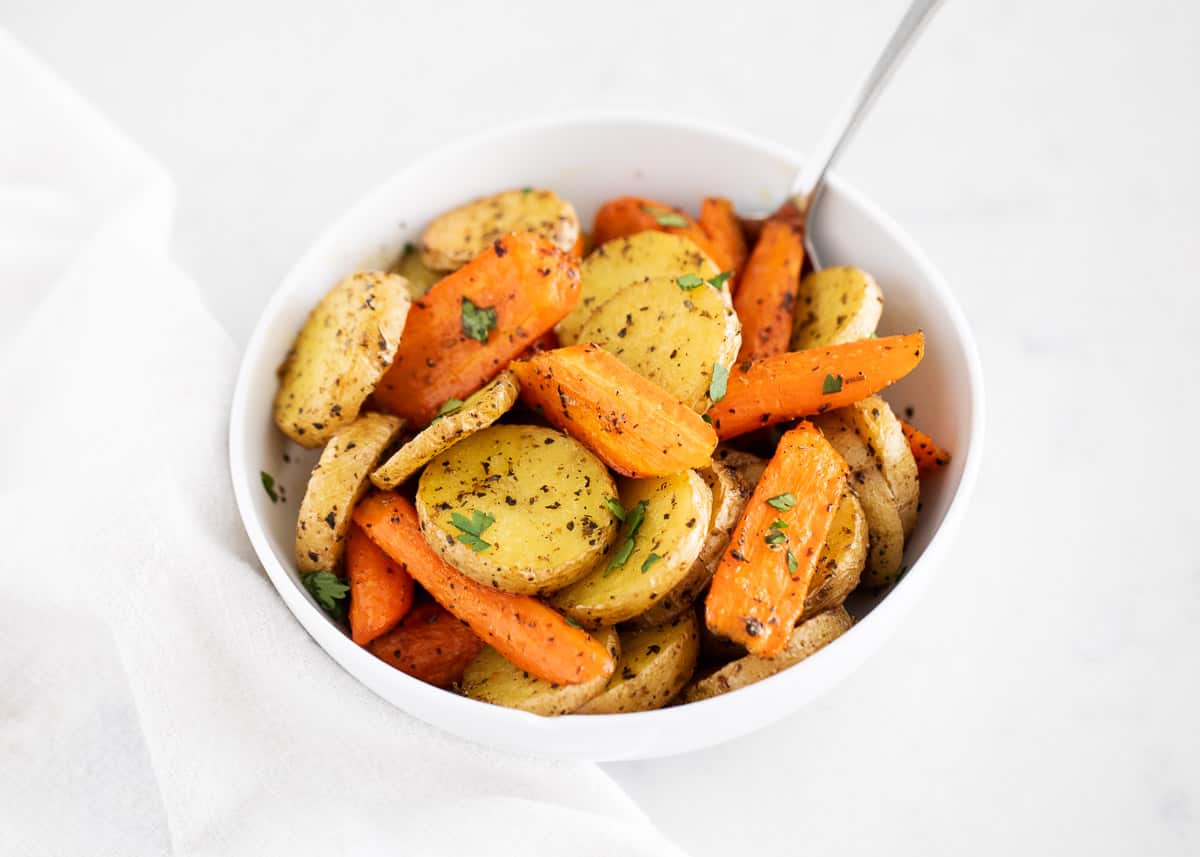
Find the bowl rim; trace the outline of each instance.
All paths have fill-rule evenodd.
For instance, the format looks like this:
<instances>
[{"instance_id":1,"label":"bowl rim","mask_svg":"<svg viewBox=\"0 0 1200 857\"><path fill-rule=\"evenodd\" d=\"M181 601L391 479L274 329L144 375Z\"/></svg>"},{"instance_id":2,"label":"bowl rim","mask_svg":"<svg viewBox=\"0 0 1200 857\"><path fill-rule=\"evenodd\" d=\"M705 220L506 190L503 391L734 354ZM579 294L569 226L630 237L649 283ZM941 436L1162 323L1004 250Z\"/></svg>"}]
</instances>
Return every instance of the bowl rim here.
<instances>
[{"instance_id":1,"label":"bowl rim","mask_svg":"<svg viewBox=\"0 0 1200 857\"><path fill-rule=\"evenodd\" d=\"M272 321L290 298L297 277L337 239L344 223L369 206L394 183L498 139L573 125L606 124L641 125L711 137L775 157L798 168L804 158L794 149L740 129L677 115L620 110L580 110L524 119L494 126L434 147L380 181L322 227L315 241L298 257L263 306L242 355L232 398L228 434L230 471L238 514L256 555L282 600L316 643L358 681L380 696L372 681L393 682L414 698L436 695L428 704L462 708L462 715L488 719L499 731L510 725L558 738L580 739L612 731L613 737L635 733L642 725L663 728L683 717L703 717L714 724L736 708L744 712L759 696L765 701L782 687L807 682L812 688L796 704L781 706L729 729L708 744L741 736L789 714L857 669L886 639L927 588L964 515L977 480L983 450L985 421L983 375L977 345L964 315L948 284L921 247L869 198L833 173L826 177L831 189L867 214L928 277L927 285L944 307L965 356L969 393L967 448L962 451L963 471L943 518L920 557L869 614L832 643L804 660L804 669L787 669L738 691L681 706L621 714L550 718L479 702L427 684L391 668L351 641L313 602L290 570L277 559L254 507L243 434L253 375L261 365ZM544 754L599 758L645 758L654 752L619 757L550 749ZM444 723L428 722L478 743L485 743ZM388 699L411 716L426 717Z\"/></svg>"}]
</instances>

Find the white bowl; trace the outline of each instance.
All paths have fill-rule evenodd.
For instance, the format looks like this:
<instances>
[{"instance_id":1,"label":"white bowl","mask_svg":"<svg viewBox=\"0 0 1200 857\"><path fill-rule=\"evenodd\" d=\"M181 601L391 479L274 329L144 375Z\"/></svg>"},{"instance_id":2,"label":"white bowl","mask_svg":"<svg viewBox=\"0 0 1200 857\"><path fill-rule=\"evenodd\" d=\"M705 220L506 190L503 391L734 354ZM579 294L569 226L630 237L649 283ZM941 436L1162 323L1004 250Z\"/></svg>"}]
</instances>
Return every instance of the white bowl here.
<instances>
[{"instance_id":1,"label":"white bowl","mask_svg":"<svg viewBox=\"0 0 1200 857\"><path fill-rule=\"evenodd\" d=\"M594 760L640 759L691 751L749 733L803 706L855 669L883 643L929 583L963 515L979 465L983 428L983 392L976 348L963 316L941 276L907 236L868 200L833 179L813 231L819 254L826 265L856 264L874 274L887 298L880 332L926 331L926 358L910 376L884 393L899 413L913 406L916 422L953 452L952 464L922 484L922 513L906 554L909 571L884 598L857 598L850 607L860 621L837 641L791 669L742 690L702 702L644 713L546 718L481 703L432 687L393 669L354 644L315 604L299 582L292 554L295 516L316 452L298 449L273 428L271 413L277 368L311 307L330 286L350 271L386 266L434 215L471 198L510 187L546 186L573 202L586 225L602 200L633 193L694 209L705 194L729 196L742 211L776 206L801 161L792 151L742 133L659 117L589 115L508 126L440 150L401 171L340 218L297 263L264 310L243 358L232 406L230 440L232 478L239 510L253 547L285 603L317 643L346 670L396 707L454 734L487 745L531 754ZM260 471L270 472L286 488L287 502L272 503L260 483Z\"/></svg>"}]
</instances>

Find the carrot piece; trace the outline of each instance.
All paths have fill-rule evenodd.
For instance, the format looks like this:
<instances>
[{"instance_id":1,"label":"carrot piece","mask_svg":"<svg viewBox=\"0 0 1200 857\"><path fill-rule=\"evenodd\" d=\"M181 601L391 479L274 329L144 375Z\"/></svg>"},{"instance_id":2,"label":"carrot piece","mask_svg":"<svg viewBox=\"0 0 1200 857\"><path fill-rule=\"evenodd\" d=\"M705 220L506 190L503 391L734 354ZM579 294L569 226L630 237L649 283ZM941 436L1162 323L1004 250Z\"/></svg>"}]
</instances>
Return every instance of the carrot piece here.
<instances>
[{"instance_id":1,"label":"carrot piece","mask_svg":"<svg viewBox=\"0 0 1200 857\"><path fill-rule=\"evenodd\" d=\"M702 228L689 216L681 210L651 199L632 196L626 196L607 202L597 211L592 234L593 245L598 246L613 239L630 236L647 230L657 230L688 238L719 265L718 253ZM722 266L721 270L729 270Z\"/></svg>"},{"instance_id":2,"label":"carrot piece","mask_svg":"<svg viewBox=\"0 0 1200 857\"><path fill-rule=\"evenodd\" d=\"M395 358L374 392L374 399L381 407L408 420L415 428L427 424L448 399L462 399L485 384L571 310L580 296L579 260L559 250L551 242L531 233L513 233L500 238L474 260L435 284L426 295L413 302ZM485 312L483 328L478 327L479 313L473 315L477 323L474 332L487 338L482 342L466 334L468 302ZM494 329L487 329L486 316L494 311Z\"/></svg>"},{"instance_id":3,"label":"carrot piece","mask_svg":"<svg viewBox=\"0 0 1200 857\"><path fill-rule=\"evenodd\" d=\"M586 445L611 468L626 476L641 477L668 475L707 464L718 441L715 431L697 413L596 345L584 344L538 353L526 361L510 364L510 370L519 378L522 398L532 407L540 410L549 422Z\"/></svg>"},{"instance_id":4,"label":"carrot piece","mask_svg":"<svg viewBox=\"0 0 1200 857\"><path fill-rule=\"evenodd\" d=\"M901 421L900 424L917 464L919 475L923 476L934 472L949 463L951 459L951 454L935 443L931 437L908 423Z\"/></svg>"},{"instance_id":5,"label":"carrot piece","mask_svg":"<svg viewBox=\"0 0 1200 857\"><path fill-rule=\"evenodd\" d=\"M584 235L581 231L575 243L571 249L570 254L576 258L580 259L585 255L586 245L586 240Z\"/></svg>"},{"instance_id":6,"label":"carrot piece","mask_svg":"<svg viewBox=\"0 0 1200 857\"><path fill-rule=\"evenodd\" d=\"M755 489L719 563L706 602L706 623L714 632L745 645L752 654L768 657L778 654L786 646L804 606L805 597L846 481L847 463L810 422L803 422L784 436Z\"/></svg>"},{"instance_id":7,"label":"carrot piece","mask_svg":"<svg viewBox=\"0 0 1200 857\"><path fill-rule=\"evenodd\" d=\"M766 223L738 281L733 300L734 307L742 324L743 338L738 360L761 359L786 352L792 333L794 304L804 257L802 234L783 223L771 221Z\"/></svg>"},{"instance_id":8,"label":"carrot piece","mask_svg":"<svg viewBox=\"0 0 1200 857\"><path fill-rule=\"evenodd\" d=\"M472 630L434 601L430 600L417 603L397 627L372 641L368 647L372 654L399 670L435 686L447 688L459 682L467 666L486 646Z\"/></svg>"},{"instance_id":9,"label":"carrot piece","mask_svg":"<svg viewBox=\"0 0 1200 857\"><path fill-rule=\"evenodd\" d=\"M777 355L760 360L737 363L731 371L725 396L708 413L721 440L748 433L757 428L842 407L872 395L908 374L923 359L924 335L919 331L911 334L858 341Z\"/></svg>"},{"instance_id":10,"label":"carrot piece","mask_svg":"<svg viewBox=\"0 0 1200 857\"><path fill-rule=\"evenodd\" d=\"M402 620L413 604L414 586L411 576L370 540L360 528L351 522L345 550L346 572L350 587L349 622L353 641L359 645L364 645L393 628Z\"/></svg>"},{"instance_id":11,"label":"carrot piece","mask_svg":"<svg viewBox=\"0 0 1200 857\"><path fill-rule=\"evenodd\" d=\"M505 593L476 582L442 560L425 541L413 502L395 492L387 491L370 495L358 503L353 517L371 539L415 578L437 601L515 666L550 683L576 684L611 675L615 662L604 645L580 628L572 625L560 614L532 597Z\"/></svg>"},{"instance_id":12,"label":"carrot piece","mask_svg":"<svg viewBox=\"0 0 1200 857\"><path fill-rule=\"evenodd\" d=\"M746 263L748 250L741 223L730 200L719 197L707 197L702 200L699 217L699 223L709 240L713 253L713 259L722 271L733 271L736 275L731 287L736 283L736 276L742 273Z\"/></svg>"}]
</instances>

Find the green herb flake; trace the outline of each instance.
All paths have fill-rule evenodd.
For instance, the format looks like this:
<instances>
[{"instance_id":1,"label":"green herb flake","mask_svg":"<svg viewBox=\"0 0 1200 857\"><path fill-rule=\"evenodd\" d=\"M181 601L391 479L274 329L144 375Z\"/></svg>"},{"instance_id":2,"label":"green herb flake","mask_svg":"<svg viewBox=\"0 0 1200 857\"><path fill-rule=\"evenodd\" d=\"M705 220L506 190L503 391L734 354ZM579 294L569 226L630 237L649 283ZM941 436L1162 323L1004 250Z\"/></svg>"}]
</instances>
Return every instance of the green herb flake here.
<instances>
[{"instance_id":1,"label":"green herb flake","mask_svg":"<svg viewBox=\"0 0 1200 857\"><path fill-rule=\"evenodd\" d=\"M485 344L490 331L497 327L497 311L491 307L480 307L473 303L469 298L463 297L461 305L461 324L464 335Z\"/></svg>"},{"instance_id":2,"label":"green herb flake","mask_svg":"<svg viewBox=\"0 0 1200 857\"><path fill-rule=\"evenodd\" d=\"M625 565L633 551L637 534L644 520L647 507L647 501L641 500L634 507L626 512L625 524L626 536L616 553L606 568L603 576L608 576L612 571Z\"/></svg>"},{"instance_id":3,"label":"green herb flake","mask_svg":"<svg viewBox=\"0 0 1200 857\"><path fill-rule=\"evenodd\" d=\"M652 567L654 563L658 562L661 558L658 554L651 552L641 566L641 572L645 573Z\"/></svg>"},{"instance_id":4,"label":"green herb flake","mask_svg":"<svg viewBox=\"0 0 1200 857\"><path fill-rule=\"evenodd\" d=\"M787 527L787 522L777 518L777 519L770 524L771 529L781 530Z\"/></svg>"},{"instance_id":5,"label":"green herb flake","mask_svg":"<svg viewBox=\"0 0 1200 857\"><path fill-rule=\"evenodd\" d=\"M652 215L659 226L683 228L688 226L687 220L681 215L675 212L666 211L650 206L643 205L642 210L646 213Z\"/></svg>"},{"instance_id":6,"label":"green herb flake","mask_svg":"<svg viewBox=\"0 0 1200 857\"><path fill-rule=\"evenodd\" d=\"M494 516L477 510L472 510L471 519L458 512L451 513L451 523L462 532L457 536L458 541L470 547L476 552L481 552L490 548L491 544L481 538L483 532L487 530L495 521Z\"/></svg>"},{"instance_id":7,"label":"green herb flake","mask_svg":"<svg viewBox=\"0 0 1200 857\"><path fill-rule=\"evenodd\" d=\"M455 413L463 407L465 401L455 398L451 398L445 401L434 418L435 420Z\"/></svg>"},{"instance_id":8,"label":"green herb flake","mask_svg":"<svg viewBox=\"0 0 1200 857\"><path fill-rule=\"evenodd\" d=\"M707 283L715 289L720 290L727 280L733 275L733 271L724 271L713 277L707 280Z\"/></svg>"},{"instance_id":9,"label":"green herb flake","mask_svg":"<svg viewBox=\"0 0 1200 857\"><path fill-rule=\"evenodd\" d=\"M764 537L764 541L771 546L776 546L785 543L787 540L787 536L783 533L777 530L773 530Z\"/></svg>"},{"instance_id":10,"label":"green herb flake","mask_svg":"<svg viewBox=\"0 0 1200 857\"><path fill-rule=\"evenodd\" d=\"M260 471L261 482L264 489L273 504L279 501L279 496L276 490L276 485L274 477L265 471Z\"/></svg>"},{"instance_id":11,"label":"green herb flake","mask_svg":"<svg viewBox=\"0 0 1200 857\"><path fill-rule=\"evenodd\" d=\"M791 492L785 492L770 498L766 501L768 505L780 511L786 511L794 507L796 503L796 498Z\"/></svg>"},{"instance_id":12,"label":"green herb flake","mask_svg":"<svg viewBox=\"0 0 1200 857\"><path fill-rule=\"evenodd\" d=\"M843 377L840 375L827 374L824 379L822 387L822 394L827 395L840 392L843 388Z\"/></svg>"},{"instance_id":13,"label":"green herb flake","mask_svg":"<svg viewBox=\"0 0 1200 857\"><path fill-rule=\"evenodd\" d=\"M789 573L795 574L799 567L799 562L794 553L789 549L786 554L786 560Z\"/></svg>"},{"instance_id":14,"label":"green herb flake","mask_svg":"<svg viewBox=\"0 0 1200 857\"><path fill-rule=\"evenodd\" d=\"M345 613L345 606L344 602L349 592L349 585L329 571L314 571L301 574L301 582L310 593L321 608L330 616L336 620L341 621Z\"/></svg>"},{"instance_id":15,"label":"green herb flake","mask_svg":"<svg viewBox=\"0 0 1200 857\"><path fill-rule=\"evenodd\" d=\"M712 426L713 422L711 417L707 412L701 415L702 420Z\"/></svg>"},{"instance_id":16,"label":"green herb flake","mask_svg":"<svg viewBox=\"0 0 1200 857\"><path fill-rule=\"evenodd\" d=\"M581 624L577 620L570 616L564 616L566 622L573 627L578 628L582 628Z\"/></svg>"},{"instance_id":17,"label":"green herb flake","mask_svg":"<svg viewBox=\"0 0 1200 857\"><path fill-rule=\"evenodd\" d=\"M522 193L527 195L533 192L534 188L530 186L522 187Z\"/></svg>"},{"instance_id":18,"label":"green herb flake","mask_svg":"<svg viewBox=\"0 0 1200 857\"><path fill-rule=\"evenodd\" d=\"M712 376L709 389L709 396L714 404L720 401L725 397L727 390L727 385L729 374L729 369L721 364L714 364Z\"/></svg>"},{"instance_id":19,"label":"green herb flake","mask_svg":"<svg viewBox=\"0 0 1200 857\"><path fill-rule=\"evenodd\" d=\"M704 279L698 275L694 274L687 274L677 277L675 281L678 286L685 291L689 291L699 287L705 283Z\"/></svg>"},{"instance_id":20,"label":"green herb flake","mask_svg":"<svg viewBox=\"0 0 1200 857\"><path fill-rule=\"evenodd\" d=\"M604 499L604 504L613 516L623 523L626 519L626 512L618 499L609 497Z\"/></svg>"},{"instance_id":21,"label":"green herb flake","mask_svg":"<svg viewBox=\"0 0 1200 857\"><path fill-rule=\"evenodd\" d=\"M490 543L471 533L460 533L457 537L458 541L472 548L473 552L481 552L486 550L491 547Z\"/></svg>"}]
</instances>

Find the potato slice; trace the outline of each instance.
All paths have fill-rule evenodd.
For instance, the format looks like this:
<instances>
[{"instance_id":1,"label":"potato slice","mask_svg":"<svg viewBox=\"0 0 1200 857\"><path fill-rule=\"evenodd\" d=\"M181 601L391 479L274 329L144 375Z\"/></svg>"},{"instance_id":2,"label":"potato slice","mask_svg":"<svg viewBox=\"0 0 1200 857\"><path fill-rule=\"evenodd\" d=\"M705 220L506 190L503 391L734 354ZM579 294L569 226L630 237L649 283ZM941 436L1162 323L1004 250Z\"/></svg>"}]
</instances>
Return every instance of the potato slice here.
<instances>
[{"instance_id":1,"label":"potato slice","mask_svg":"<svg viewBox=\"0 0 1200 857\"><path fill-rule=\"evenodd\" d=\"M625 287L598 308L580 328L578 341L595 343L696 411L704 412L711 406L709 390L715 366L732 367L741 344L741 328L727 293L705 284L685 291L673 277L653 277Z\"/></svg>"},{"instance_id":2,"label":"potato slice","mask_svg":"<svg viewBox=\"0 0 1200 857\"><path fill-rule=\"evenodd\" d=\"M806 595L801 621L840 605L857 586L866 560L868 541L867 519L860 503L853 493L847 490L843 494L835 513Z\"/></svg>"},{"instance_id":3,"label":"potato slice","mask_svg":"<svg viewBox=\"0 0 1200 857\"><path fill-rule=\"evenodd\" d=\"M790 349L795 351L866 339L874 333L882 312L883 294L874 278L864 271L854 267L835 267L813 272L801 280L796 299L796 306Z\"/></svg>"},{"instance_id":4,"label":"potato slice","mask_svg":"<svg viewBox=\"0 0 1200 857\"><path fill-rule=\"evenodd\" d=\"M401 418L377 413L366 413L331 437L312 472L299 511L296 536L296 555L299 571L304 572L321 570L334 571L340 564L353 508L368 486L368 476L382 454L397 436L405 423Z\"/></svg>"},{"instance_id":5,"label":"potato slice","mask_svg":"<svg viewBox=\"0 0 1200 857\"><path fill-rule=\"evenodd\" d=\"M512 408L517 400L519 389L516 379L510 372L504 371L480 390L473 394L454 411L438 418L404 445L382 465L371 474L371 480L377 487L389 489L401 484L432 459L466 437L493 424Z\"/></svg>"},{"instance_id":6,"label":"potato slice","mask_svg":"<svg viewBox=\"0 0 1200 857\"><path fill-rule=\"evenodd\" d=\"M584 576L603 556L617 534L617 522L604 501L618 493L607 469L591 452L575 440L552 429L537 426L493 425L467 437L429 462L419 481L416 504L425 538L442 558L477 582L517 594L542 594L561 588ZM494 519L479 535L484 547L454 522L472 518L477 513Z\"/></svg>"},{"instance_id":7,"label":"potato slice","mask_svg":"<svg viewBox=\"0 0 1200 857\"><path fill-rule=\"evenodd\" d=\"M699 555L684 578L652 607L631 621L636 627L647 628L665 625L691 609L696 598L711 580L717 565L729 542L733 528L751 494L734 468L726 463L714 461L710 465L697 471L711 490L713 499L708 533Z\"/></svg>"},{"instance_id":8,"label":"potato slice","mask_svg":"<svg viewBox=\"0 0 1200 857\"><path fill-rule=\"evenodd\" d=\"M367 397L394 359L410 304L406 281L397 275L377 272L360 272L343 279L326 294L309 315L279 371L280 383L274 403L274 420L282 432L302 446L316 449L332 437L340 428L353 422Z\"/></svg>"},{"instance_id":9,"label":"potato slice","mask_svg":"<svg viewBox=\"0 0 1200 857\"><path fill-rule=\"evenodd\" d=\"M430 288L443 278L444 274L427 267L421 260L420 255L414 245L408 244L400 258L390 267L390 272L404 277L408 283L408 290L410 297L414 300L421 297L428 292Z\"/></svg>"},{"instance_id":10,"label":"potato slice","mask_svg":"<svg viewBox=\"0 0 1200 857\"><path fill-rule=\"evenodd\" d=\"M624 287L640 280L663 276L672 278L692 273L706 279L715 277L720 271L716 264L690 240L681 236L654 230L650 230L609 241L597 248L584 259L581 266L581 299L572 311L555 328L562 345L577 344L580 330L593 312Z\"/></svg>"},{"instance_id":11,"label":"potato slice","mask_svg":"<svg viewBox=\"0 0 1200 857\"><path fill-rule=\"evenodd\" d=\"M730 465L737 471L746 489L751 493L759 481L769 461L756 455L725 445L719 445L713 455L713 460Z\"/></svg>"},{"instance_id":12,"label":"potato slice","mask_svg":"<svg viewBox=\"0 0 1200 857\"><path fill-rule=\"evenodd\" d=\"M695 669L699 650L699 623L694 612L687 609L679 618L661 626L622 632L620 636L621 657L604 691L579 709L579 714L606 714L652 710L668 704L687 684Z\"/></svg>"},{"instance_id":13,"label":"potato slice","mask_svg":"<svg viewBox=\"0 0 1200 857\"><path fill-rule=\"evenodd\" d=\"M873 453L879 467L895 496L906 540L916 526L919 502L919 480L916 462L900 422L886 402L878 396L872 396L851 405L857 431Z\"/></svg>"},{"instance_id":14,"label":"potato slice","mask_svg":"<svg viewBox=\"0 0 1200 857\"><path fill-rule=\"evenodd\" d=\"M419 247L422 263L430 269L447 272L455 270L473 259L497 239L510 232L533 232L549 240L564 252L571 252L580 234L580 224L573 206L549 190L527 188L503 192L475 200L441 215L429 224L422 236Z\"/></svg>"},{"instance_id":15,"label":"potato slice","mask_svg":"<svg viewBox=\"0 0 1200 857\"><path fill-rule=\"evenodd\" d=\"M844 608L838 607L833 610L822 613L797 625L785 649L779 655L769 658L748 655L732 662L687 687L684 692L683 702L694 702L713 697L753 684L798 663L830 643L853 625L853 619Z\"/></svg>"},{"instance_id":16,"label":"potato slice","mask_svg":"<svg viewBox=\"0 0 1200 857\"><path fill-rule=\"evenodd\" d=\"M897 580L903 557L904 531L895 494L886 480L868 443L857 431L856 419L852 408L841 408L817 417L813 420L829 441L845 459L850 468L848 484L854 491L862 506L868 523L868 553L862 581L873 588L885 586Z\"/></svg>"},{"instance_id":17,"label":"potato slice","mask_svg":"<svg viewBox=\"0 0 1200 857\"><path fill-rule=\"evenodd\" d=\"M505 659L493 648L487 646L467 667L461 682L461 691L470 698L497 705L518 709L544 716L554 716L571 713L604 691L609 677L602 675L584 683L572 685L557 685L535 677L517 667ZM618 662L621 649L617 632L611 628L603 628L595 634Z\"/></svg>"},{"instance_id":18,"label":"potato slice","mask_svg":"<svg viewBox=\"0 0 1200 857\"><path fill-rule=\"evenodd\" d=\"M707 536L712 507L712 492L697 472L690 470L665 477L621 480L620 502L629 511L644 501L646 505L643 520L634 537L632 550L621 565L614 567L629 536L632 512L628 512L612 551L601 559L585 577L551 597L551 604L589 627L624 622L643 613L684 578L697 558Z\"/></svg>"}]
</instances>

